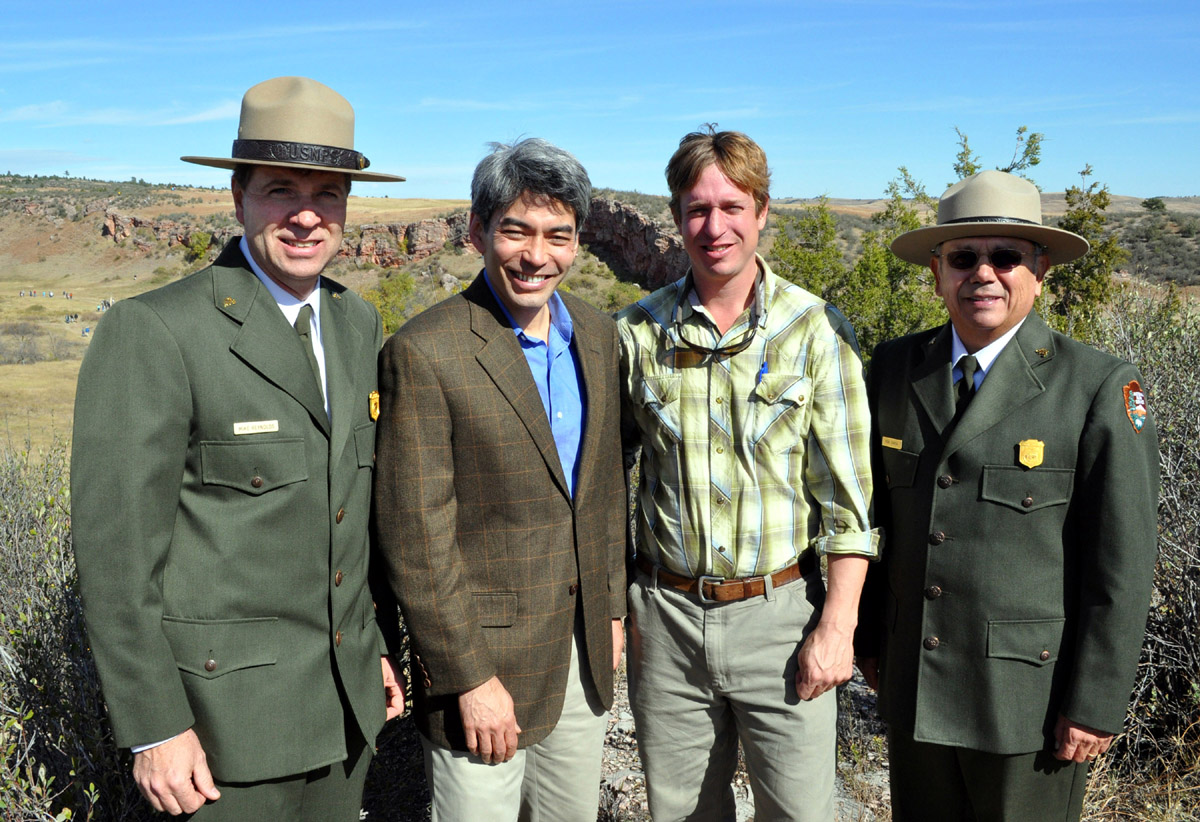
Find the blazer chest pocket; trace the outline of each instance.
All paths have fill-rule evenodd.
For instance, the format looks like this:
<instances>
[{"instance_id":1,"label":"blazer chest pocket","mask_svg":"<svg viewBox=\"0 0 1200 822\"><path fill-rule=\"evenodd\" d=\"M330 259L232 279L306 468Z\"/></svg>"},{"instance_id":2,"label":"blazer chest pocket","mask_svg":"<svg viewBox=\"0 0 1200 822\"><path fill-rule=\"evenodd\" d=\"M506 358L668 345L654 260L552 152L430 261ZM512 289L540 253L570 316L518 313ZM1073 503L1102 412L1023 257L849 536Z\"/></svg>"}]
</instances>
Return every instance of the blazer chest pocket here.
<instances>
[{"instance_id":1,"label":"blazer chest pocket","mask_svg":"<svg viewBox=\"0 0 1200 822\"><path fill-rule=\"evenodd\" d=\"M1054 506L1066 504L1070 500L1073 484L1074 469L1035 468L1028 470L1013 466L984 466L982 475L981 498L1022 513L1027 513Z\"/></svg>"},{"instance_id":2,"label":"blazer chest pocket","mask_svg":"<svg viewBox=\"0 0 1200 822\"><path fill-rule=\"evenodd\" d=\"M359 467L373 467L375 460L375 423L370 422L355 427L354 432L355 445Z\"/></svg>"},{"instance_id":3,"label":"blazer chest pocket","mask_svg":"<svg viewBox=\"0 0 1200 822\"><path fill-rule=\"evenodd\" d=\"M278 652L278 618L271 617L231 620L198 620L164 616L162 620L162 628L180 670L204 679L213 680L235 671L276 664Z\"/></svg>"},{"instance_id":4,"label":"blazer chest pocket","mask_svg":"<svg viewBox=\"0 0 1200 822\"><path fill-rule=\"evenodd\" d=\"M281 487L308 479L304 441L301 437L266 441L236 442L202 441L200 448L202 481L206 484L229 487L251 495L260 495Z\"/></svg>"},{"instance_id":5,"label":"blazer chest pocket","mask_svg":"<svg viewBox=\"0 0 1200 822\"><path fill-rule=\"evenodd\" d=\"M882 460L885 473L885 480L889 489L912 486L915 479L919 458L918 454L891 448L882 447Z\"/></svg>"},{"instance_id":6,"label":"blazer chest pocket","mask_svg":"<svg viewBox=\"0 0 1200 822\"><path fill-rule=\"evenodd\" d=\"M517 614L518 598L516 593L497 593L475 592L472 597L481 627L510 627L514 624Z\"/></svg>"},{"instance_id":7,"label":"blazer chest pocket","mask_svg":"<svg viewBox=\"0 0 1200 822\"><path fill-rule=\"evenodd\" d=\"M1058 659L1065 619L1061 618L1050 619L994 620L988 622L987 653L989 658L1013 660L1041 667L1054 662Z\"/></svg>"}]
</instances>

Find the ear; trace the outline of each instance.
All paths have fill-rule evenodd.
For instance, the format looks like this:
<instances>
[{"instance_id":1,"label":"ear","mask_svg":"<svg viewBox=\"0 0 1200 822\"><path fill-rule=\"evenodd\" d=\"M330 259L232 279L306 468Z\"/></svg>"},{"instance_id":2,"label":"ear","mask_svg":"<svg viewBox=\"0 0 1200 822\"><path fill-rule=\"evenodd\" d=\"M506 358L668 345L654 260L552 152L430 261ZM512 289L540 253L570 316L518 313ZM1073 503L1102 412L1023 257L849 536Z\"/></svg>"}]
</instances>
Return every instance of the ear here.
<instances>
[{"instance_id":1,"label":"ear","mask_svg":"<svg viewBox=\"0 0 1200 822\"><path fill-rule=\"evenodd\" d=\"M244 192L236 177L231 178L231 189L235 206L235 213L237 221L244 226L243 203Z\"/></svg>"},{"instance_id":2,"label":"ear","mask_svg":"<svg viewBox=\"0 0 1200 822\"><path fill-rule=\"evenodd\" d=\"M481 219L472 211L469 216L469 238L472 245L480 254L486 254L486 245L484 237L486 227Z\"/></svg>"},{"instance_id":3,"label":"ear","mask_svg":"<svg viewBox=\"0 0 1200 822\"><path fill-rule=\"evenodd\" d=\"M764 229L767 221L769 209L769 198L763 205L760 212L757 216L757 226L760 231Z\"/></svg>"}]
</instances>

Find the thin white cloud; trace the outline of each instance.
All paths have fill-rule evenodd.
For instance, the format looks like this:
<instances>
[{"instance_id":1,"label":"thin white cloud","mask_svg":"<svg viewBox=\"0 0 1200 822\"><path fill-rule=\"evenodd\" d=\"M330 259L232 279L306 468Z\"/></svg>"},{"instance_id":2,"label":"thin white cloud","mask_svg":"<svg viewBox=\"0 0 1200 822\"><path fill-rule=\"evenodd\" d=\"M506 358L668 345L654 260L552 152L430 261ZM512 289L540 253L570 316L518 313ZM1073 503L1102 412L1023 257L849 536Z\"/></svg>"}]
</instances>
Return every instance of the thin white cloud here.
<instances>
[{"instance_id":1,"label":"thin white cloud","mask_svg":"<svg viewBox=\"0 0 1200 822\"><path fill-rule=\"evenodd\" d=\"M236 119L240 116L240 101L225 101L206 110L185 115L170 117L161 121L160 125L168 126Z\"/></svg>"}]
</instances>

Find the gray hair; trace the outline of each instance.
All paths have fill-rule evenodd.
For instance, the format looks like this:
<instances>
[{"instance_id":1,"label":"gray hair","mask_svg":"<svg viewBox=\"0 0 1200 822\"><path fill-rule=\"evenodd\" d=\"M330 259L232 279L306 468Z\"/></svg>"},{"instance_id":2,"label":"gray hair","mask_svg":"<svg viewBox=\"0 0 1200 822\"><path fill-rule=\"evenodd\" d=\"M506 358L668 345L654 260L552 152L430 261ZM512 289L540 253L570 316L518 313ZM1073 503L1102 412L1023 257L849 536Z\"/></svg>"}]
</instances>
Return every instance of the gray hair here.
<instances>
[{"instance_id":1,"label":"gray hair","mask_svg":"<svg viewBox=\"0 0 1200 822\"><path fill-rule=\"evenodd\" d=\"M586 171L572 154L540 138L528 138L509 144L491 143L492 152L479 163L474 173L471 188L471 211L487 226L497 212L503 213L524 194L557 200L573 211L578 232L586 220L590 210L591 184Z\"/></svg>"}]
</instances>

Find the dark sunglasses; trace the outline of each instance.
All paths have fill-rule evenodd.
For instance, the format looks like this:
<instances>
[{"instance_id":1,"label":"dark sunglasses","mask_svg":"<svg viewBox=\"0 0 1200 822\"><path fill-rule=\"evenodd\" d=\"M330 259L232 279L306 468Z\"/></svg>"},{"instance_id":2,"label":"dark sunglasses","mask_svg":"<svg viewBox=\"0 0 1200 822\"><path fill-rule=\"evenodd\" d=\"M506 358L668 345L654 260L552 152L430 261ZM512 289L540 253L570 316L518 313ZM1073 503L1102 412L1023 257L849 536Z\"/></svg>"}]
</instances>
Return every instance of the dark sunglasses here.
<instances>
[{"instance_id":1,"label":"dark sunglasses","mask_svg":"<svg viewBox=\"0 0 1200 822\"><path fill-rule=\"evenodd\" d=\"M1005 248L991 250L982 254L972 249L962 249L939 254L948 263L951 268L962 271L974 270L979 264L981 257L985 257L994 270L1007 272L1019 266L1027 255L1023 252L1016 249ZM1034 256L1038 253L1035 249Z\"/></svg>"}]
</instances>

